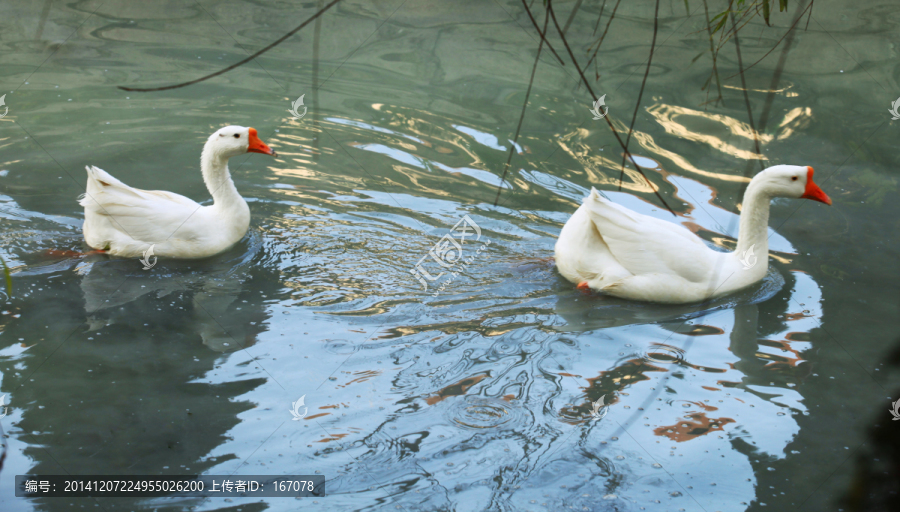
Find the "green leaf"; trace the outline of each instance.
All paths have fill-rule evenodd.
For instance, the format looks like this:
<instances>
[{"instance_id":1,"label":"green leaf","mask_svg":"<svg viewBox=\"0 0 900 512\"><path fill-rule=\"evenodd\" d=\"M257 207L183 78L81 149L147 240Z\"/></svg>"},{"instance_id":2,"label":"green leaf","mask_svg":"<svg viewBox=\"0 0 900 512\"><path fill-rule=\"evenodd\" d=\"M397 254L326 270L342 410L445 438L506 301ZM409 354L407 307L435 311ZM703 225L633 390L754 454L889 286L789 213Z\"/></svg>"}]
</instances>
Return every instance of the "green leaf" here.
<instances>
[{"instance_id":1,"label":"green leaf","mask_svg":"<svg viewBox=\"0 0 900 512\"><path fill-rule=\"evenodd\" d=\"M727 20L727 17L723 17L716 26L712 32L714 34L723 27L723 26Z\"/></svg>"},{"instance_id":2,"label":"green leaf","mask_svg":"<svg viewBox=\"0 0 900 512\"><path fill-rule=\"evenodd\" d=\"M700 53L692 59L691 64L692 64L698 60L701 56L705 54L705 52L702 52Z\"/></svg>"},{"instance_id":3,"label":"green leaf","mask_svg":"<svg viewBox=\"0 0 900 512\"><path fill-rule=\"evenodd\" d=\"M770 13L769 0L762 0L763 4L763 16L767 26L771 26L770 21Z\"/></svg>"},{"instance_id":4,"label":"green leaf","mask_svg":"<svg viewBox=\"0 0 900 512\"><path fill-rule=\"evenodd\" d=\"M788 0L779 0L780 8L780 12L784 12L787 8L788 4Z\"/></svg>"}]
</instances>

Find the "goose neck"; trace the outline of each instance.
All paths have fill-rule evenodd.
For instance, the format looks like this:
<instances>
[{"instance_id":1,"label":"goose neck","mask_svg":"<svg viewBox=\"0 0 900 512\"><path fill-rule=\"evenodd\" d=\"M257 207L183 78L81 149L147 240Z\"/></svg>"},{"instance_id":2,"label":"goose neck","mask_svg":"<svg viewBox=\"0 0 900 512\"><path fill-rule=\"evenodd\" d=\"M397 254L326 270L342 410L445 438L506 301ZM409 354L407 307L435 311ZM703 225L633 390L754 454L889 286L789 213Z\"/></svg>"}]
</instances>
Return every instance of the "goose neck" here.
<instances>
[{"instance_id":1,"label":"goose neck","mask_svg":"<svg viewBox=\"0 0 900 512\"><path fill-rule=\"evenodd\" d=\"M205 184L214 200L214 205L227 207L233 203L239 202L244 203L233 182L227 165L228 159L212 151L205 146L201 156L201 170Z\"/></svg>"},{"instance_id":2,"label":"goose neck","mask_svg":"<svg viewBox=\"0 0 900 512\"><path fill-rule=\"evenodd\" d=\"M738 238L736 252L740 254L754 246L756 254L766 254L768 250L768 222L771 197L759 183L751 182L745 192L741 212Z\"/></svg>"}]
</instances>

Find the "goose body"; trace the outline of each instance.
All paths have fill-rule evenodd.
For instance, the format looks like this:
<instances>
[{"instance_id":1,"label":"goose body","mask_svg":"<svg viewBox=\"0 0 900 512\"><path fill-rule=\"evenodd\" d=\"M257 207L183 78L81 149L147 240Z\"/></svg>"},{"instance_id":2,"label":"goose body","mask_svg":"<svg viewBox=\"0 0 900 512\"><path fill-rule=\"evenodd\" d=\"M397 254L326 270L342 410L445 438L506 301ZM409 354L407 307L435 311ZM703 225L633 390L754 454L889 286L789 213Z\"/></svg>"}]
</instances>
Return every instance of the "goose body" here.
<instances>
[{"instance_id":1,"label":"goose body","mask_svg":"<svg viewBox=\"0 0 900 512\"><path fill-rule=\"evenodd\" d=\"M184 196L166 191L149 191L130 187L103 170L93 166L86 167L88 176L85 194L78 201L85 208L84 236L87 244L96 250L104 251L114 256L141 257L152 245L154 254L161 257L180 258L204 258L223 252L243 238L249 228L250 214L248 205L235 188L226 163L230 157L249 152L255 152L278 156L258 138L256 129L230 125L213 133L205 143L201 157L201 170L204 181L214 200L213 205L203 206Z\"/></svg>"},{"instance_id":2,"label":"goose body","mask_svg":"<svg viewBox=\"0 0 900 512\"><path fill-rule=\"evenodd\" d=\"M831 204L831 200L813 181L813 169L809 167L779 165L764 170L752 179L744 195L737 246L735 252L720 252L709 248L703 240L682 226L635 212L605 199L594 189L563 227L555 247L556 264L560 274L583 289L589 289L626 299L667 303L690 303L728 294L748 286L762 279L767 272L769 203L773 197L807 198Z\"/></svg>"}]
</instances>

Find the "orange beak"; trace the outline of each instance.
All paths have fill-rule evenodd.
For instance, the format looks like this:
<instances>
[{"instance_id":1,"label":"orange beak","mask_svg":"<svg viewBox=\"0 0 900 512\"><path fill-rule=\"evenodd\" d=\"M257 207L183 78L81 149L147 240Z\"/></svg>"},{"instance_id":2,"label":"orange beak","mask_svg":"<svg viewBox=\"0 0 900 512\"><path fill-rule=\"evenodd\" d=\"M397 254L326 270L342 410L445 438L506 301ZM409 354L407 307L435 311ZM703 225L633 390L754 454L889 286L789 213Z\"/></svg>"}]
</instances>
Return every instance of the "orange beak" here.
<instances>
[{"instance_id":1,"label":"orange beak","mask_svg":"<svg viewBox=\"0 0 900 512\"><path fill-rule=\"evenodd\" d=\"M248 152L254 152L266 154L276 157L278 156L276 152L259 139L257 135L257 131L253 128L249 128L249 141Z\"/></svg>"},{"instance_id":2,"label":"orange beak","mask_svg":"<svg viewBox=\"0 0 900 512\"><path fill-rule=\"evenodd\" d=\"M808 171L807 176L807 182L804 194L800 197L803 198L810 199L822 202L831 206L832 202L829 196L822 191L822 189L813 182L813 175L814 171L812 167L807 166Z\"/></svg>"},{"instance_id":3,"label":"orange beak","mask_svg":"<svg viewBox=\"0 0 900 512\"><path fill-rule=\"evenodd\" d=\"M589 292L590 288L587 282L585 281L586 282L582 282L577 285L577 289L578 289L584 292Z\"/></svg>"}]
</instances>

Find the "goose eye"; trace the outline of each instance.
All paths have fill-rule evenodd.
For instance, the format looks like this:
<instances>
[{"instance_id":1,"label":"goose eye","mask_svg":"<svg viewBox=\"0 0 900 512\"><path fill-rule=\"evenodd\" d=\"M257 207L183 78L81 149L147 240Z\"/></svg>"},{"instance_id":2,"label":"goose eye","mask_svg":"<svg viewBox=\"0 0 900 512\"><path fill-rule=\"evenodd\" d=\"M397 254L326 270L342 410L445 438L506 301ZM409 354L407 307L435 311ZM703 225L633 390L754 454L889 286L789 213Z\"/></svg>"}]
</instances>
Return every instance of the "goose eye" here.
<instances>
[{"instance_id":1,"label":"goose eye","mask_svg":"<svg viewBox=\"0 0 900 512\"><path fill-rule=\"evenodd\" d=\"M234 134L235 139L236 138L240 138L240 135L238 134Z\"/></svg>"},{"instance_id":2,"label":"goose eye","mask_svg":"<svg viewBox=\"0 0 900 512\"><path fill-rule=\"evenodd\" d=\"M798 179L798 177L797 176L793 176L791 179L793 180L791 181L797 181Z\"/></svg>"}]
</instances>

